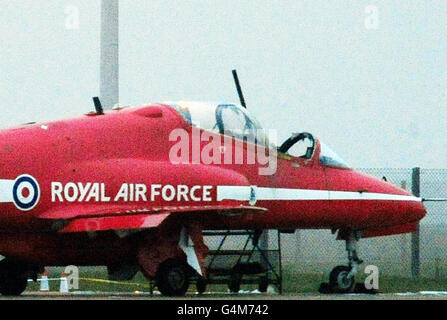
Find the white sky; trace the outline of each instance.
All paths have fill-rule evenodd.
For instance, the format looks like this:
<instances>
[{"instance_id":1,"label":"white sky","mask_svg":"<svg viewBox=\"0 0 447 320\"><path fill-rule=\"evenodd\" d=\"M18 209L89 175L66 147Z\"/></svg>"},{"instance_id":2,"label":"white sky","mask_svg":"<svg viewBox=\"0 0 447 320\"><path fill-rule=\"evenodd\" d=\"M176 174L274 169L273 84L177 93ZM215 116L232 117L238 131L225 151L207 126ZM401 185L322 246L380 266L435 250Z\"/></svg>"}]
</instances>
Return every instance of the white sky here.
<instances>
[{"instance_id":1,"label":"white sky","mask_svg":"<svg viewBox=\"0 0 447 320\"><path fill-rule=\"evenodd\" d=\"M121 104L138 104L151 101L182 100L217 101L238 101L231 74L231 68L237 68L249 109L266 128L277 129L281 141L293 132L310 131L327 143L354 167L412 167L447 168L447 137L445 127L447 116L447 2L440 0L412 1L344 0L280 1L212 0L206 1L138 0L120 0L120 40ZM31 121L42 121L73 116L93 110L92 96L99 95L99 44L100 0L0 0L0 96L2 103L1 128ZM64 10L73 5L79 10L79 28L72 30L65 27L67 16ZM378 29L367 29L365 8L373 4L379 11Z\"/></svg>"}]
</instances>

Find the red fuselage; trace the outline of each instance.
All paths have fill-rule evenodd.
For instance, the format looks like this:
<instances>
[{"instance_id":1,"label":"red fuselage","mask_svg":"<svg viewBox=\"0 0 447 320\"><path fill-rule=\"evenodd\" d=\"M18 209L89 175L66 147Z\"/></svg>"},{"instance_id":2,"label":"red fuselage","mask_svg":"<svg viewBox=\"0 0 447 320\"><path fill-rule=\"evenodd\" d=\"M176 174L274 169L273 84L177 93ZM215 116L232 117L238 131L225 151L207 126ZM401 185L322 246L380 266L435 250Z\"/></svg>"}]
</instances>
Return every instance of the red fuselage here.
<instances>
[{"instance_id":1,"label":"red fuselage","mask_svg":"<svg viewBox=\"0 0 447 320\"><path fill-rule=\"evenodd\" d=\"M132 255L132 240L107 233L94 236L86 232L63 234L58 233L58 222L78 217L98 209L112 207L168 211L172 208L210 206L228 203L236 203L266 208L266 213L239 215L221 215L190 212L169 217L196 221L205 229L298 229L302 228L352 230L361 230L364 236L378 236L412 231L425 213L422 203L404 191L392 185L349 169L324 166L319 162L320 144L317 140L313 156L309 160L278 153L276 173L269 175L259 175L260 164L236 164L172 163L168 154L175 143L168 138L173 129L182 128L191 135L194 130L174 108L162 105L139 107L131 107L108 112L104 115L91 115L69 120L31 125L0 131L0 194L0 254L47 265L84 264L106 265ZM17 178L27 174L38 182L39 197L30 200L30 182L17 183ZM248 143L235 143L236 139L232 139L233 156L239 152L247 158L251 150ZM253 189L255 204L249 204L248 199L231 198L232 193L245 192L251 186L257 186ZM206 147L207 141L201 141L200 150ZM117 225L116 230L125 229ZM26 207L31 200L31 208ZM218 132L209 135L219 136Z\"/></svg>"}]
</instances>

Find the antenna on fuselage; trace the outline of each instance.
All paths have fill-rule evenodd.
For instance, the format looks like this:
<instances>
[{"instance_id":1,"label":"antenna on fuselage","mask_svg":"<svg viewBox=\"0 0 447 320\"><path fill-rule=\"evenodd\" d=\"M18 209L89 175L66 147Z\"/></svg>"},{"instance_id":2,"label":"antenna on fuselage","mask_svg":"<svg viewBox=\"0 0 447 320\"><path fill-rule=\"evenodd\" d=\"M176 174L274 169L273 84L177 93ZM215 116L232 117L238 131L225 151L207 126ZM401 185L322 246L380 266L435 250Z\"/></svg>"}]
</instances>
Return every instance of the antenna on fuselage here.
<instances>
[{"instance_id":1,"label":"antenna on fuselage","mask_svg":"<svg viewBox=\"0 0 447 320\"><path fill-rule=\"evenodd\" d=\"M232 72L236 87L239 97L241 105L245 108L247 108L243 94L242 89L240 85L239 79L236 70L232 70Z\"/></svg>"},{"instance_id":2,"label":"antenna on fuselage","mask_svg":"<svg viewBox=\"0 0 447 320\"><path fill-rule=\"evenodd\" d=\"M98 115L102 115L104 114L103 109L103 107L99 98L97 97L93 97L93 100L96 112Z\"/></svg>"}]
</instances>

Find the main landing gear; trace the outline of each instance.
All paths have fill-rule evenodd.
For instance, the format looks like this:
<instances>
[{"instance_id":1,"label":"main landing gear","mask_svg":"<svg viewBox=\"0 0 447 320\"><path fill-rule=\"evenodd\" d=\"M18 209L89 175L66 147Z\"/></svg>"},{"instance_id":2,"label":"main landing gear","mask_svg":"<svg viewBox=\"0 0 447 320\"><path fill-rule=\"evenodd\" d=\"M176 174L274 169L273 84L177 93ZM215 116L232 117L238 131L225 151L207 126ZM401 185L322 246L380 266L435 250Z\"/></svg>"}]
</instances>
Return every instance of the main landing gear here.
<instances>
[{"instance_id":1,"label":"main landing gear","mask_svg":"<svg viewBox=\"0 0 447 320\"><path fill-rule=\"evenodd\" d=\"M37 274L38 270L31 270L28 265L13 261L8 259L3 259L5 260L0 261L0 293L5 296L17 296L22 294L25 290L27 286L28 278L31 275L33 278L37 278Z\"/></svg>"},{"instance_id":2,"label":"main landing gear","mask_svg":"<svg viewBox=\"0 0 447 320\"><path fill-rule=\"evenodd\" d=\"M187 263L181 260L175 259L168 259L161 264L158 269L156 275L156 284L161 293L165 296L184 296L187 291L189 287L190 279L190 268Z\"/></svg>"},{"instance_id":3,"label":"main landing gear","mask_svg":"<svg viewBox=\"0 0 447 320\"><path fill-rule=\"evenodd\" d=\"M329 281L329 290L333 293L349 293L354 291L355 285L355 277L359 270L360 264L364 262L358 258L357 251L357 244L360 238L360 233L356 232L351 232L346 242L346 250L348 253L348 259L349 263L348 266L338 266L333 269L330 274Z\"/></svg>"}]
</instances>

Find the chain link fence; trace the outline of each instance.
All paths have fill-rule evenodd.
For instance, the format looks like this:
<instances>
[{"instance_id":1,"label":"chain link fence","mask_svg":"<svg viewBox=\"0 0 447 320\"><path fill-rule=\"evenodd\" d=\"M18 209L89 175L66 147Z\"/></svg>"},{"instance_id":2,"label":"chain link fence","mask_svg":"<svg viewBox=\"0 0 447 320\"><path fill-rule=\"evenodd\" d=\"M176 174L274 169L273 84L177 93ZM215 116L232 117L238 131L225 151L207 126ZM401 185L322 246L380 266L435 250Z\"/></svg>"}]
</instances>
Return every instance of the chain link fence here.
<instances>
[{"instance_id":1,"label":"chain link fence","mask_svg":"<svg viewBox=\"0 0 447 320\"><path fill-rule=\"evenodd\" d=\"M440 198L447 198L447 169L420 169L420 196L431 201L423 202L427 209L427 214L420 224L419 237L420 277L425 277L437 279L442 278L447 278L447 202L438 201ZM303 274L318 273L327 274L334 266L347 263L347 259L344 241L336 241L334 236L327 230L300 230L293 234L282 235L282 256L284 268L291 267ZM370 264L377 265L383 275L406 277L412 277L412 234L402 234L400 235L363 239L359 243L359 250L360 256L365 262L363 266ZM365 168L357 170L381 179L385 177L387 181L410 192L412 191L413 169L397 168Z\"/></svg>"},{"instance_id":2,"label":"chain link fence","mask_svg":"<svg viewBox=\"0 0 447 320\"><path fill-rule=\"evenodd\" d=\"M425 201L424 204L427 209L427 216L421 221L420 228L420 246L421 268L421 275L433 277L436 279L443 278L447 278L447 202L436 200L440 198L447 198L447 169L421 169L421 196L428 200L433 199L433 201Z\"/></svg>"},{"instance_id":3,"label":"chain link fence","mask_svg":"<svg viewBox=\"0 0 447 320\"><path fill-rule=\"evenodd\" d=\"M416 194L425 199L424 204L427 210L427 215L421 220L418 234L408 234L361 239L358 244L360 258L364 260L360 272L368 265L374 265L378 267L381 275L399 278L411 278L416 275L425 279L447 279L447 202L439 200L447 198L447 169L391 168L363 168L356 170L380 179L384 179L396 186ZM347 265L347 255L344 241L336 241L336 235L327 230L299 230L291 234L281 234L280 238L281 246L281 260L279 265L284 272L284 281L299 281L296 279L318 279L326 282L330 272L336 265ZM242 236L229 238L222 249L227 250L235 250L245 243L247 237ZM268 236L268 249L277 257L278 239L276 230L270 230ZM205 237L205 241L211 250L215 250L220 242L221 238L211 237ZM223 261L222 265L232 261L227 254L215 261ZM278 259L273 258L274 269L278 268Z\"/></svg>"},{"instance_id":4,"label":"chain link fence","mask_svg":"<svg viewBox=\"0 0 447 320\"><path fill-rule=\"evenodd\" d=\"M276 230L270 230L267 237L261 237L268 245L264 242L260 247L267 249L266 253L275 272L268 272L269 281L276 279L274 273L284 270L282 283L290 290L303 290L303 286L298 288L289 283L304 279L299 284L305 286L309 279L322 282L327 281L329 273L336 265L347 265L347 257L344 241L337 241L336 236L328 230L299 230L292 234L281 234L278 243L278 234ZM420 278L439 279L447 279L447 202L438 200L447 198L447 169L419 169L418 182L421 197L427 200L423 203L427 209L427 216L420 222L419 235L419 274ZM414 234L402 234L400 235L362 239L359 242L359 254L361 259L365 261L362 268L368 265L375 265L379 267L380 275L393 276L400 278L412 278L414 271L414 251ZM222 236L205 236L205 242L210 250L227 250L225 254L218 256L210 255L206 261L210 268L221 268L230 269L239 262L249 262L261 261L260 252L247 253L252 247L247 234L231 236L222 244ZM357 170L380 179L385 177L387 181L412 193L415 169L409 168L364 168ZM99 274L101 278L106 272L104 268L92 268L85 272L93 277ZM218 290L227 290L227 287L219 287ZM281 259L277 256L281 247ZM308 290L315 291L315 287L309 287Z\"/></svg>"}]
</instances>

